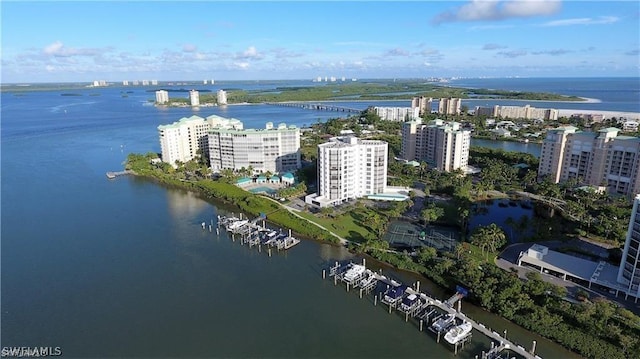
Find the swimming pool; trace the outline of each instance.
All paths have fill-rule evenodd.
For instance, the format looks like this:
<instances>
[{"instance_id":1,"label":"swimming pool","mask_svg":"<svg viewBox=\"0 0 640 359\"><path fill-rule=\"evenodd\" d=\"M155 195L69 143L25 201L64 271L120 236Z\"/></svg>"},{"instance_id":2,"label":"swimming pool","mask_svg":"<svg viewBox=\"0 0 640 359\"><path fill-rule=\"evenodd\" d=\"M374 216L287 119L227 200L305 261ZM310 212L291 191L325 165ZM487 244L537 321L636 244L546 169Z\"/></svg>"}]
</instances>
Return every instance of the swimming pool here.
<instances>
[{"instance_id":1,"label":"swimming pool","mask_svg":"<svg viewBox=\"0 0 640 359\"><path fill-rule=\"evenodd\" d=\"M255 194L260 193L274 194L278 191L274 189L265 186L261 186L251 189L248 191Z\"/></svg>"},{"instance_id":2,"label":"swimming pool","mask_svg":"<svg viewBox=\"0 0 640 359\"><path fill-rule=\"evenodd\" d=\"M398 201L403 201L409 199L409 196L401 194L377 194L373 195L370 195L366 197L369 199L377 200Z\"/></svg>"}]
</instances>

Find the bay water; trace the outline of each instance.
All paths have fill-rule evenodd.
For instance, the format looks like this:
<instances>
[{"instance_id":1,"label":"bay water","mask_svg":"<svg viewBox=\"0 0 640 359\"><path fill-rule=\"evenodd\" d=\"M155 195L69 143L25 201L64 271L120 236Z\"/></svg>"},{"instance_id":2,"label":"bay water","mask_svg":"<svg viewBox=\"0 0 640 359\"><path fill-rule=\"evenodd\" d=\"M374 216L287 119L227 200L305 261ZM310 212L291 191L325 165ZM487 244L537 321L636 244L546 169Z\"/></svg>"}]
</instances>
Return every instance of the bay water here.
<instances>
[{"instance_id":1,"label":"bay water","mask_svg":"<svg viewBox=\"0 0 640 359\"><path fill-rule=\"evenodd\" d=\"M147 104L153 94L137 89L123 98L119 89L79 90L80 96L63 96L61 91L27 92L21 95L2 93L1 274L1 346L58 346L67 357L223 357L227 358L404 357L454 358L453 350L396 314L388 315L386 308L321 278L321 270L330 262L353 258L345 249L307 240L285 253L265 254L241 245L223 233L204 231L199 225L235 209L213 202L207 202L194 194L135 177L105 178L106 171L121 170L127 153L159 152L157 126L178 120L181 116L217 114L242 120L246 128L263 127L267 121L301 125L338 117L336 113L262 105L230 106L223 108L157 108ZM464 312L500 332L507 328L510 338L528 348L537 339L537 353L545 358L577 357L559 346L465 302ZM369 264L410 284L421 279L422 287L441 298L451 294L410 273L398 272L369 260ZM487 339L475 333L472 343L456 357L471 358L490 347Z\"/></svg>"}]
</instances>

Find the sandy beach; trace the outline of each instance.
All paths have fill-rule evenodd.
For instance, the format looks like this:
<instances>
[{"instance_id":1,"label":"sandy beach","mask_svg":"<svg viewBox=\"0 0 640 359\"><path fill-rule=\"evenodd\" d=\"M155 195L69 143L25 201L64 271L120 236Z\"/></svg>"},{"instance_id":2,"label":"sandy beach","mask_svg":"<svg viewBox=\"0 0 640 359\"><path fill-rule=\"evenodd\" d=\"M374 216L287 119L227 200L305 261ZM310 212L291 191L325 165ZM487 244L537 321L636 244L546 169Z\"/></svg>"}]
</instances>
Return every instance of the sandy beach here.
<instances>
[{"instance_id":1,"label":"sandy beach","mask_svg":"<svg viewBox=\"0 0 640 359\"><path fill-rule=\"evenodd\" d=\"M615 111L593 110L567 109L558 109L558 117L569 117L574 114L594 114L592 115L601 114L605 119L609 119L614 117L618 119L625 118L631 120L640 120L640 113L636 112L621 112Z\"/></svg>"}]
</instances>

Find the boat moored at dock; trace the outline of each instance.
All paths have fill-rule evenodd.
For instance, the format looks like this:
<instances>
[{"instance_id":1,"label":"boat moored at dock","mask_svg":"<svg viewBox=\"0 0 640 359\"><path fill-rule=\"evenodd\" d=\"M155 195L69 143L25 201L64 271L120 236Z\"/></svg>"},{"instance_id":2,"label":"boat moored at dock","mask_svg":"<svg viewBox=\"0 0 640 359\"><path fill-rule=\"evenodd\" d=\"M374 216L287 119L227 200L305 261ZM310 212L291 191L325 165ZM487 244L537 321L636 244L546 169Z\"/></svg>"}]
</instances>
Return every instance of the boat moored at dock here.
<instances>
[{"instance_id":1,"label":"boat moored at dock","mask_svg":"<svg viewBox=\"0 0 640 359\"><path fill-rule=\"evenodd\" d=\"M359 280L363 278L366 270L366 267L363 265L353 263L349 263L347 269L344 273L343 280L347 283L351 285L358 283Z\"/></svg>"},{"instance_id":2,"label":"boat moored at dock","mask_svg":"<svg viewBox=\"0 0 640 359\"><path fill-rule=\"evenodd\" d=\"M472 323L465 321L461 324L453 327L446 333L444 337L447 342L454 345L465 339L471 332L473 328Z\"/></svg>"},{"instance_id":3,"label":"boat moored at dock","mask_svg":"<svg viewBox=\"0 0 640 359\"><path fill-rule=\"evenodd\" d=\"M439 333L443 332L447 330L453 325L455 325L455 314L451 313L447 313L437 318L430 327L430 329L434 332Z\"/></svg>"}]
</instances>

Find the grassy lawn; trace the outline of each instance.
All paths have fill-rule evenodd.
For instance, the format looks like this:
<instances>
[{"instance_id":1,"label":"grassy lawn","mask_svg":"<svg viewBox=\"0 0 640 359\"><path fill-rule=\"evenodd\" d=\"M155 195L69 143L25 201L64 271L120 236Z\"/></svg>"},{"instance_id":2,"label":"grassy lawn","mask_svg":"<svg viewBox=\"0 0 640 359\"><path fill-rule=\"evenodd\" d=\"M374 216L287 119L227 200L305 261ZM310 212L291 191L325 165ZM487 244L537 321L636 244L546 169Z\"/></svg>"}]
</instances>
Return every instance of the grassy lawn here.
<instances>
[{"instance_id":1,"label":"grassy lawn","mask_svg":"<svg viewBox=\"0 0 640 359\"><path fill-rule=\"evenodd\" d=\"M340 236L350 241L363 242L368 233L370 233L369 229L359 225L359 217L357 212L351 212L339 215L334 218L329 218L318 215L305 212L298 212L299 215L321 225Z\"/></svg>"}]
</instances>

